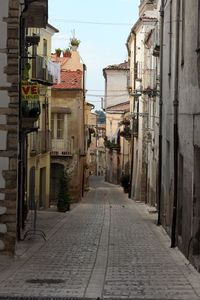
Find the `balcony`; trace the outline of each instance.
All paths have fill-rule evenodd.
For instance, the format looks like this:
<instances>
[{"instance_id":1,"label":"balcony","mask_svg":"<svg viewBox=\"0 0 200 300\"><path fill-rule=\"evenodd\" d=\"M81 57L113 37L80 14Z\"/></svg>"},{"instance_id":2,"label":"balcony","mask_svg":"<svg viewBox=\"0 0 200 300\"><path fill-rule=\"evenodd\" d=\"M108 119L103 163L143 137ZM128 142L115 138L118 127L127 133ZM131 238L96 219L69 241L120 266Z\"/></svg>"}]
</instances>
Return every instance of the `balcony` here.
<instances>
[{"instance_id":1,"label":"balcony","mask_svg":"<svg viewBox=\"0 0 200 300\"><path fill-rule=\"evenodd\" d=\"M144 78L143 85L144 91L143 89L143 94L152 95L152 90L155 90L156 88L156 69L152 69L146 68L144 71Z\"/></svg>"},{"instance_id":2,"label":"balcony","mask_svg":"<svg viewBox=\"0 0 200 300\"><path fill-rule=\"evenodd\" d=\"M48 130L41 130L43 131L33 132L31 133L30 138L30 155L32 156L36 155L40 153L45 153L50 151L51 149L51 132Z\"/></svg>"},{"instance_id":3,"label":"balcony","mask_svg":"<svg viewBox=\"0 0 200 300\"><path fill-rule=\"evenodd\" d=\"M104 144L105 148L107 148L112 151L113 150L121 151L120 150L120 144L116 144L109 141L105 141Z\"/></svg>"},{"instance_id":4,"label":"balcony","mask_svg":"<svg viewBox=\"0 0 200 300\"><path fill-rule=\"evenodd\" d=\"M38 101L22 101L22 128L25 130L30 132L31 131L35 129L35 123L38 119L41 111L40 110L40 102Z\"/></svg>"},{"instance_id":5,"label":"balcony","mask_svg":"<svg viewBox=\"0 0 200 300\"><path fill-rule=\"evenodd\" d=\"M131 131L129 126L125 126L123 131L120 132L120 136L128 140L132 139L131 138Z\"/></svg>"},{"instance_id":6,"label":"balcony","mask_svg":"<svg viewBox=\"0 0 200 300\"><path fill-rule=\"evenodd\" d=\"M72 156L72 151L73 151L72 147L73 145L71 140L57 139L52 139L52 143L51 156Z\"/></svg>"},{"instance_id":7,"label":"balcony","mask_svg":"<svg viewBox=\"0 0 200 300\"><path fill-rule=\"evenodd\" d=\"M56 83L56 78L57 80L60 73L60 66L56 63L51 62L44 56L36 56L32 61L32 76L31 80L34 81L36 81L41 84L50 86Z\"/></svg>"},{"instance_id":8,"label":"balcony","mask_svg":"<svg viewBox=\"0 0 200 300\"><path fill-rule=\"evenodd\" d=\"M48 0L25 0L25 9L22 15L24 20L25 26L27 28L35 27L36 28L46 28L46 26L48 22Z\"/></svg>"}]
</instances>

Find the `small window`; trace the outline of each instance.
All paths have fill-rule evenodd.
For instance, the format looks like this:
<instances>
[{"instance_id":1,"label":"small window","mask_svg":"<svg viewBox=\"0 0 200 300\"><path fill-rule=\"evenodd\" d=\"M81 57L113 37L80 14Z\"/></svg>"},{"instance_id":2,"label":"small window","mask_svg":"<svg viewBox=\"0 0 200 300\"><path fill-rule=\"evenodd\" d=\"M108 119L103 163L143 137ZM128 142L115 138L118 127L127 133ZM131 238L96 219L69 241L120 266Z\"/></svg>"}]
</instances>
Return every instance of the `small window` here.
<instances>
[{"instance_id":1,"label":"small window","mask_svg":"<svg viewBox=\"0 0 200 300\"><path fill-rule=\"evenodd\" d=\"M52 113L51 116L51 137L54 138L54 131L55 133L54 124L55 114Z\"/></svg>"},{"instance_id":2,"label":"small window","mask_svg":"<svg viewBox=\"0 0 200 300\"><path fill-rule=\"evenodd\" d=\"M45 39L43 39L43 56L47 56L47 40Z\"/></svg>"},{"instance_id":3,"label":"small window","mask_svg":"<svg viewBox=\"0 0 200 300\"><path fill-rule=\"evenodd\" d=\"M64 137L64 114L57 114L57 139L63 139Z\"/></svg>"}]
</instances>

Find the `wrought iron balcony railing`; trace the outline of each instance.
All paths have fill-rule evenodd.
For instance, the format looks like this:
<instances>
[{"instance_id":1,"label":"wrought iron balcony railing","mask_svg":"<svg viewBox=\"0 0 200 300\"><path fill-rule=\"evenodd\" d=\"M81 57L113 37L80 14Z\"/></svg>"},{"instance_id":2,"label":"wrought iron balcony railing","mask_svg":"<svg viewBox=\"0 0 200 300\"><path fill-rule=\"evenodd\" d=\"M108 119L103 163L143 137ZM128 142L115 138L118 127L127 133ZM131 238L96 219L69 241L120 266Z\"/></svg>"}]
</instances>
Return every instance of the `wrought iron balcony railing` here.
<instances>
[{"instance_id":1,"label":"wrought iron balcony railing","mask_svg":"<svg viewBox=\"0 0 200 300\"><path fill-rule=\"evenodd\" d=\"M72 156L72 154L73 148L72 150L73 144L71 140L57 139L52 139L52 143L51 156Z\"/></svg>"}]
</instances>

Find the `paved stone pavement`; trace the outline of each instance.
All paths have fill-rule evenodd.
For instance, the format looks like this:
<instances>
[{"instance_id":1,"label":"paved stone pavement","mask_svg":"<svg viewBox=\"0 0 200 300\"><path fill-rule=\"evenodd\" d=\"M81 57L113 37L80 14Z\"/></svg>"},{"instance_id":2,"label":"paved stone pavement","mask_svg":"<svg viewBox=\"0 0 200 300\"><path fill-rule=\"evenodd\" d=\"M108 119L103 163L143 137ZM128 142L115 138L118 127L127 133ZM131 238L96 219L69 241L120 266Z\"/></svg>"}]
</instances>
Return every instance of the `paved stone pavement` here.
<instances>
[{"instance_id":1,"label":"paved stone pavement","mask_svg":"<svg viewBox=\"0 0 200 300\"><path fill-rule=\"evenodd\" d=\"M70 212L63 214L52 211L39 213L40 227L45 230L47 238L46 242L39 236L21 243L16 258L0 257L0 300L1 296L36 297L90 298L95 299L99 298L122 299L175 299L200 300L200 276L177 249L170 249L170 239L161 227L156 226L156 215L148 213L148 207L141 203L136 203L124 194L121 187L105 183L102 177L92 177L90 191L80 204L75 205Z\"/></svg>"}]
</instances>

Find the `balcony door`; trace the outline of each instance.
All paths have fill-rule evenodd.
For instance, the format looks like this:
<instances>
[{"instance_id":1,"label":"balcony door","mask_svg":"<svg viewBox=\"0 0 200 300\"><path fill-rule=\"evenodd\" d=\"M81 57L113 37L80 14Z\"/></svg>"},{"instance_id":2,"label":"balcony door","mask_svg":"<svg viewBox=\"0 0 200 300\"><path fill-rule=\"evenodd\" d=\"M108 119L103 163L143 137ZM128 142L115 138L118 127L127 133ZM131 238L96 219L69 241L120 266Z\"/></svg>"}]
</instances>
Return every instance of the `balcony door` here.
<instances>
[{"instance_id":1,"label":"balcony door","mask_svg":"<svg viewBox=\"0 0 200 300\"><path fill-rule=\"evenodd\" d=\"M64 127L65 120L65 114L59 113L52 113L51 118L52 139L52 149L53 151L57 151L58 153L62 153L62 151L65 151L65 141L67 137L66 136L66 128L65 130L63 129L67 127L66 126L66 123Z\"/></svg>"}]
</instances>

